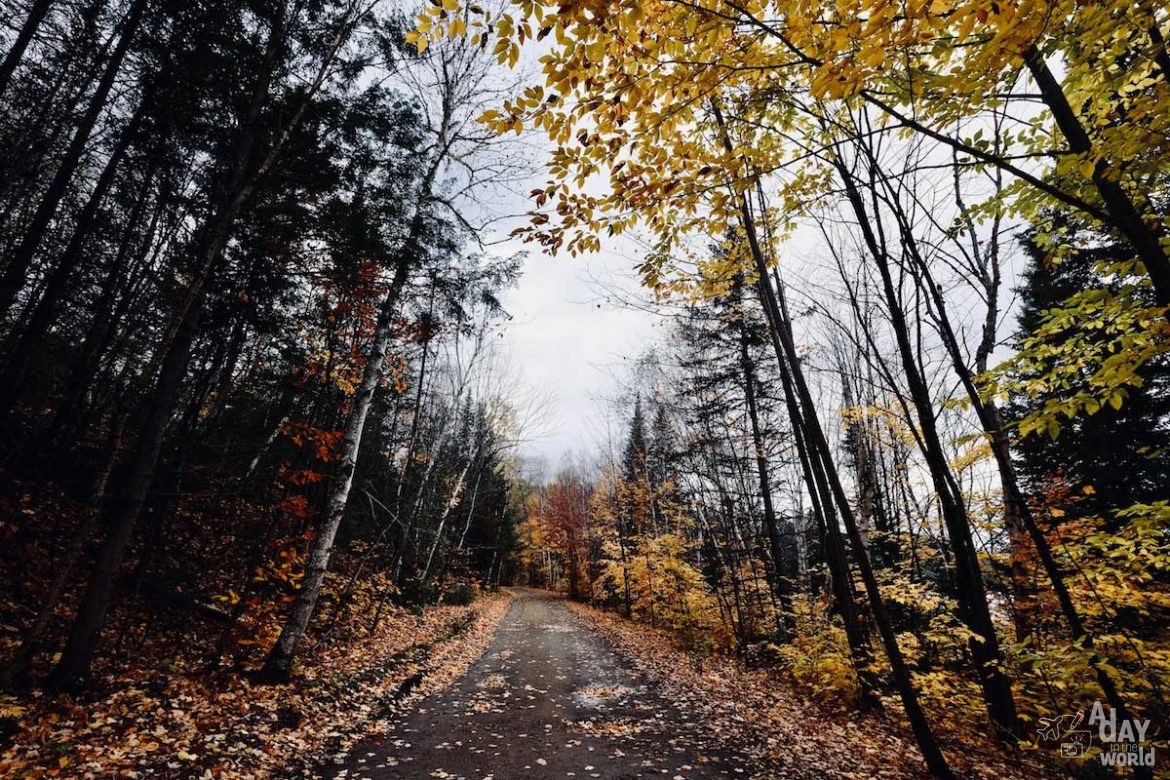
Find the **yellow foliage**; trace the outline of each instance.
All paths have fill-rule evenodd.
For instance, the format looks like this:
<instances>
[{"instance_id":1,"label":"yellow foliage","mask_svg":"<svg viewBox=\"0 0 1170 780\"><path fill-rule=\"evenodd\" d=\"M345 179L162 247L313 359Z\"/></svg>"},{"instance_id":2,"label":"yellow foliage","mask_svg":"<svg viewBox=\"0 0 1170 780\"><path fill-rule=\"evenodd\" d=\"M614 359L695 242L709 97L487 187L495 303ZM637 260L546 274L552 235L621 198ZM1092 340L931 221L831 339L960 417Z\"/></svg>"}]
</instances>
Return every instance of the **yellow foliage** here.
<instances>
[{"instance_id":1,"label":"yellow foliage","mask_svg":"<svg viewBox=\"0 0 1170 780\"><path fill-rule=\"evenodd\" d=\"M1140 369L1170 350L1170 324L1163 309L1146 307L1140 304L1138 282L1114 292L1104 288L1085 289L1044 313L1039 327L1023 341L1018 353L995 369L994 376L983 377L984 393L1004 399L1011 393L1045 398L1044 403L1018 423L1019 434L1058 436L1064 423L1080 414L1093 415L1107 405L1119 410L1127 398L1127 391L1142 384Z\"/></svg>"},{"instance_id":2,"label":"yellow foliage","mask_svg":"<svg viewBox=\"0 0 1170 780\"><path fill-rule=\"evenodd\" d=\"M668 533L657 536L633 537L624 541L625 552L623 557L622 544L613 538L604 543L598 587L614 603L623 603L628 585L632 616L638 619L679 634L686 644L727 645L728 633L722 623L717 602L699 573L687 562L688 542L679 534Z\"/></svg>"},{"instance_id":3,"label":"yellow foliage","mask_svg":"<svg viewBox=\"0 0 1170 780\"><path fill-rule=\"evenodd\" d=\"M860 692L856 673L851 662L847 640L843 628L826 614L826 604L801 600L793 604L795 630L792 642L781 647L779 651L786 670L796 682L817 694L846 705L855 706Z\"/></svg>"}]
</instances>

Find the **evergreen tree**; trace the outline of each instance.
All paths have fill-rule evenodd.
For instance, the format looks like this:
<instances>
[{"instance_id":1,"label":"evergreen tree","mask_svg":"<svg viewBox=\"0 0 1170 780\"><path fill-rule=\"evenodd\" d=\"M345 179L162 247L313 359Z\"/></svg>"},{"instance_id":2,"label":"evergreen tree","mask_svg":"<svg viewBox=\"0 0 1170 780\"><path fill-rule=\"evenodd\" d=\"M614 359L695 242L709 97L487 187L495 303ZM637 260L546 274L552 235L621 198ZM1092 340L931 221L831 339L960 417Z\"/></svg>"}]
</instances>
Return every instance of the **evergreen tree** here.
<instances>
[{"instance_id":1,"label":"evergreen tree","mask_svg":"<svg viewBox=\"0 0 1170 780\"><path fill-rule=\"evenodd\" d=\"M637 395L635 402L631 421L628 429L623 457L623 474L626 481L633 483L641 483L647 480L647 441L641 396Z\"/></svg>"},{"instance_id":2,"label":"evergreen tree","mask_svg":"<svg viewBox=\"0 0 1170 780\"><path fill-rule=\"evenodd\" d=\"M1064 479L1076 487L1091 486L1092 492L1082 494L1081 505L1088 511L1105 512L1110 509L1165 498L1167 476L1170 472L1170 356L1162 355L1140 368L1141 387L1130 389L1120 409L1107 404L1094 414L1083 414L1066 421L1057 440L1040 434L1021 438L1015 449L1021 472L1034 492L1053 479ZM1019 292L1021 304L1018 320L1017 341L1034 332L1047 311L1081 290L1102 288L1115 294L1121 281L1102 270L1103 265L1128 258L1126 250L1105 236L1081 225L1065 226L1074 228L1079 249L1057 263L1044 253L1030 234L1023 237L1028 259ZM1008 413L1017 420L1057 396L1051 393L1013 398ZM1079 337L1098 338L1097 331L1084 330ZM1153 293L1148 291L1146 305L1153 305ZM1059 390L1061 397L1073 392L1074 388ZM1064 339L1071 331L1054 338ZM1040 366L1037 375L1047 370Z\"/></svg>"}]
</instances>

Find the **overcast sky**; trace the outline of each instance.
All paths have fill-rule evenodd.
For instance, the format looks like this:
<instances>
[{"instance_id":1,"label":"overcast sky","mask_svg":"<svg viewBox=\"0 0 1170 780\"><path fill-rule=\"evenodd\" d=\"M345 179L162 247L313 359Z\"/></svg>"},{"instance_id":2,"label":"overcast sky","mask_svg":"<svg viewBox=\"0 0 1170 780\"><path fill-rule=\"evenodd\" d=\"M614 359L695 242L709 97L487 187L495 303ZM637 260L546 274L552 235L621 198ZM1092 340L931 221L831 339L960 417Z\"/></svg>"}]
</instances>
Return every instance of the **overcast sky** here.
<instances>
[{"instance_id":1,"label":"overcast sky","mask_svg":"<svg viewBox=\"0 0 1170 780\"><path fill-rule=\"evenodd\" d=\"M603 439L598 399L615 394L624 366L645 350L656 336L656 319L653 315L616 305L605 292L615 285L629 292L638 288L632 271L640 249L627 241L613 241L602 253L585 257L547 256L530 248L519 285L503 296L505 307L513 319L505 326L503 342L511 362L520 370L526 383L547 397L549 404L548 417L541 437L522 444L520 455L545 459L550 470L555 470L567 452L592 453Z\"/></svg>"}]
</instances>

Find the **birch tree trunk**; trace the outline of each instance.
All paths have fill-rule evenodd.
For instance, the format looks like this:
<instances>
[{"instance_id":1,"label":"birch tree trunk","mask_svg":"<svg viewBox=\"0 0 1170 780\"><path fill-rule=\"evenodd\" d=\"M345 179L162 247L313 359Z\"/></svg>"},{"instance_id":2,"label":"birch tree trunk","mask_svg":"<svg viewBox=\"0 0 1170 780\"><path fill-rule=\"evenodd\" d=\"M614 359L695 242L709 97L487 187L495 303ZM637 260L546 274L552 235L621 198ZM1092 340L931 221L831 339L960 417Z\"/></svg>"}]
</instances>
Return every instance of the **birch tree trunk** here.
<instances>
[{"instance_id":1,"label":"birch tree trunk","mask_svg":"<svg viewBox=\"0 0 1170 780\"><path fill-rule=\"evenodd\" d=\"M311 547L300 591L275 645L268 655L262 673L266 678L276 681L287 679L291 671L297 648L303 637L316 606L328 567L334 541L346 508L366 420L375 394L383 375L384 365L392 331L392 321L410 264L407 255L399 259L394 279L383 303L375 330L373 342L344 432L338 470L332 488L325 517Z\"/></svg>"}]
</instances>

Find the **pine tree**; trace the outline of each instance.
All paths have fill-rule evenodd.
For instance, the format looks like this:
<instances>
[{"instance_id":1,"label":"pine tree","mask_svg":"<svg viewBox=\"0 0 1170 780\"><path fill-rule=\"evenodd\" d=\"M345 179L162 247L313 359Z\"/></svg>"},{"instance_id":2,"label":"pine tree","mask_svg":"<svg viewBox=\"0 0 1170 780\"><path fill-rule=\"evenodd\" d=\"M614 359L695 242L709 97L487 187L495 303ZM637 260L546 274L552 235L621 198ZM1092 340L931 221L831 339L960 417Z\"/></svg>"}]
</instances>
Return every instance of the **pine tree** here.
<instances>
[{"instance_id":1,"label":"pine tree","mask_svg":"<svg viewBox=\"0 0 1170 780\"><path fill-rule=\"evenodd\" d=\"M1057 440L1039 434L1021 438L1015 448L1020 470L1034 491L1052 479L1063 479L1075 486L1091 486L1092 491L1082 495L1081 509L1100 512L1165 497L1165 478L1170 471L1170 356L1163 355L1140 368L1141 386L1129 390L1124 404L1118 410L1107 404L1093 415L1078 415L1065 423ZM1102 288L1116 293L1120 281L1102 273L1097 266L1127 258L1127 251L1107 237L1078 225L1073 225L1082 248L1056 264L1037 244L1031 233L1024 237L1028 260L1019 291L1021 306L1018 318L1017 343L1036 330L1046 310L1058 306L1070 296L1082 290ZM1015 396L1007 412L1017 420L1055 397L1051 394L1042 394L1030 397ZM1148 293L1147 305L1153 305L1153 293ZM1093 338L1092 333L1079 333L1083 337ZM1072 391L1060 390L1062 397Z\"/></svg>"},{"instance_id":2,"label":"pine tree","mask_svg":"<svg viewBox=\"0 0 1170 780\"><path fill-rule=\"evenodd\" d=\"M647 480L647 442L644 417L641 396L639 395L635 400L634 408L630 424L628 429L623 457L623 476L629 482L641 482Z\"/></svg>"}]
</instances>

